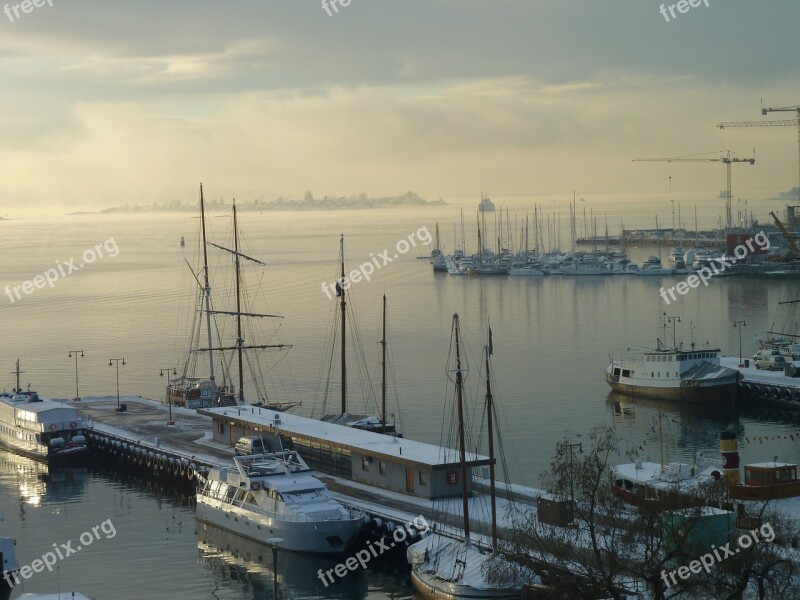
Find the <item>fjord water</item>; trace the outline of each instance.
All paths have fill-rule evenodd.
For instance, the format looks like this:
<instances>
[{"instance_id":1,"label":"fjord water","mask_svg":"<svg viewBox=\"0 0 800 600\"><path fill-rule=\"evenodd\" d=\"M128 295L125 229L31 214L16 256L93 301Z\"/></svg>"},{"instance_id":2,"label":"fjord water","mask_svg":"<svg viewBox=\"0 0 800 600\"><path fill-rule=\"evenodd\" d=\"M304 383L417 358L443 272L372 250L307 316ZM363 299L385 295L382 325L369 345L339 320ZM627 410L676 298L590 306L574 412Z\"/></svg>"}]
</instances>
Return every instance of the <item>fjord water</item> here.
<instances>
[{"instance_id":1,"label":"fjord water","mask_svg":"<svg viewBox=\"0 0 800 600\"><path fill-rule=\"evenodd\" d=\"M344 233L349 269L388 249L392 261L350 289L367 361L374 383L379 348L381 295L388 295L390 350L396 385L390 394L389 411L398 413L406 437L433 443L440 442L445 399L450 397L446 369L452 313L459 312L468 349L470 406L475 413L483 393L476 386L489 322L493 331L495 391L511 480L535 487L565 432L575 437L602 423L616 426L628 449L641 448L639 457L659 460L658 404L611 396L602 376L613 349L654 346L657 336L663 339L662 312L681 318L676 335L687 347L692 336L698 347L720 347L725 354L738 354L739 334L732 321L747 320L742 337L743 355L753 355L755 334L784 325L778 302L798 296L798 283L722 277L666 306L657 295L661 284L675 285L679 278L628 277L472 278L433 274L429 262L415 258L426 250L417 246L394 260L396 242L439 221L443 244L451 250L458 207L440 207L318 212L241 212L244 252L267 263L249 279L252 311L283 315L284 319L260 321L262 343L292 343L289 353L265 352L271 400L303 400L296 413L318 416L324 356L330 341L331 311L338 308L322 291L322 283L336 280L339 234ZM19 356L26 381L46 397L67 399L75 396L75 363L67 351L81 348L86 356L78 359L80 396L115 396L115 369L107 365L110 357L125 357L120 373L120 394L163 399L165 380L158 371L184 363L196 285L183 258L195 265L197 218L189 213L92 215L1 222L2 285L17 285L74 256L80 265L83 252L112 238L120 252L107 255L14 302L0 295L0 372L9 373ZM60 564L61 588L79 589L96 598L258 598L271 596L270 556L252 559L258 549L245 549L239 565L208 549L186 499L104 471L83 469L42 474L14 465L15 459L4 453L0 490L0 511L7 517L3 530L16 537L22 565L110 517L116 526L116 537L99 541ZM769 409L730 406L692 407L662 403L662 436L666 460L690 460L697 450L714 455L719 431L732 425L738 431L742 461L800 459L796 416ZM351 573L345 587L322 589L309 563L280 556L283 597L386 598L412 594L385 573ZM228 256L210 249L213 268L226 274L214 282L214 293L229 296L232 268ZM212 241L225 245L231 217L215 211L208 217ZM24 591L55 589L55 573L32 577ZM625 215L625 226L653 226L645 209ZM632 258L640 262L658 248L631 248ZM475 248L473 216L467 221L468 249ZM12 388L13 376L5 373L1 387ZM351 389L360 388L353 365ZM240 547L240 542L223 539L222 545ZM328 406L332 411L339 401L334 393Z\"/></svg>"}]
</instances>

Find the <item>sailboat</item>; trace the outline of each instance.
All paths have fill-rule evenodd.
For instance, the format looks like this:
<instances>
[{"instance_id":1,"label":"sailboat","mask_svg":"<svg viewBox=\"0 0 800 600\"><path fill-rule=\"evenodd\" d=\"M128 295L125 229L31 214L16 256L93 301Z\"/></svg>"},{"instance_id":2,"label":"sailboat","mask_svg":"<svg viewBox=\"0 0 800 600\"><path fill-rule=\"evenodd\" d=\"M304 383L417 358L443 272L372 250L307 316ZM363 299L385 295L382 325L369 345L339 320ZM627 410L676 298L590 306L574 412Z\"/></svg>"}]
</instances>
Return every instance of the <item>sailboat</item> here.
<instances>
[{"instance_id":1,"label":"sailboat","mask_svg":"<svg viewBox=\"0 0 800 600\"><path fill-rule=\"evenodd\" d=\"M341 279L335 284L336 294L339 299L339 309L338 316L340 329L338 342L335 338L334 343L328 364L332 366L338 343L340 355L340 388L341 412L322 416L322 420L328 422L374 432L399 436L394 420L388 420L386 410L386 349L387 345L386 334L386 296L383 297L382 339L380 343L382 350L381 370L382 374L381 392L382 392L381 412L380 416L360 414L353 414L348 411L347 364L347 327L348 319L347 286L343 284L345 280L344 243L342 234L340 238L340 271ZM351 326L358 343L358 335L352 322L354 321L351 307ZM365 386L366 392L372 397L372 386L368 381ZM332 374L329 370L328 379L328 384Z\"/></svg>"},{"instance_id":2,"label":"sailboat","mask_svg":"<svg viewBox=\"0 0 800 600\"><path fill-rule=\"evenodd\" d=\"M411 577L414 587L424 598L432 600L487 599L516 599L521 597L524 583L540 588L536 574L508 559L499 548L495 478L495 456L493 430L494 409L490 373L490 357L492 353L491 329L489 333L489 342L484 349L486 372L486 400L490 479L491 519L491 542L489 546L477 537L471 537L470 526L468 472L466 464L466 430L464 400L464 371L460 343L459 315L454 313L452 331L453 339L458 441L463 519L463 538L437 530L408 548L407 557L411 567Z\"/></svg>"},{"instance_id":3,"label":"sailboat","mask_svg":"<svg viewBox=\"0 0 800 600\"><path fill-rule=\"evenodd\" d=\"M200 190L200 218L203 267L200 278L187 262L199 289L197 319L194 324L190 344L191 348L180 374L169 381L166 391L167 401L172 404L189 408L206 408L214 406L238 406L253 404L278 411L284 411L297 405L300 401L274 402L269 401L261 383L257 360L253 357L248 359L257 398L257 402L248 402L245 397L244 382L244 364L246 350L285 350L292 347L287 344L244 344L243 318L282 318L276 315L263 314L243 311L242 300L242 272L241 264L243 260L264 266L264 262L240 252L237 214L235 200L232 207L233 249L208 241L207 237L205 207L202 184ZM212 303L208 251L209 245L234 257L235 281L235 310L213 310ZM213 332L218 331L216 321L217 317L236 317L236 335L233 345L214 339ZM208 359L208 377L194 376L198 356L204 354ZM235 353L238 370L238 390L232 382L230 370L230 360L226 360L226 353ZM217 382L216 353L218 353L222 376L222 383ZM204 325L206 335L207 347L200 347L200 336Z\"/></svg>"}]
</instances>

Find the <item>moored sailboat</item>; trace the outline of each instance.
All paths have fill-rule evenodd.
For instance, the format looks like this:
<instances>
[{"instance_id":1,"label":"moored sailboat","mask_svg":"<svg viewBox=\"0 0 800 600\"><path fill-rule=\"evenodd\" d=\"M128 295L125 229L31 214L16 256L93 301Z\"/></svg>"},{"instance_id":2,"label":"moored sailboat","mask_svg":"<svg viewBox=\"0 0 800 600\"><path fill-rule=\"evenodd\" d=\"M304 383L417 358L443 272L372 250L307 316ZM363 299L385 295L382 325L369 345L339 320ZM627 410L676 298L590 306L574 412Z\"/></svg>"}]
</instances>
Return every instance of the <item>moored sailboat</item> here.
<instances>
[{"instance_id":1,"label":"moored sailboat","mask_svg":"<svg viewBox=\"0 0 800 600\"><path fill-rule=\"evenodd\" d=\"M494 409L490 378L490 356L492 352L491 330L488 345L484 348L486 371L486 401L490 479L491 519L491 540L489 544L471 535L471 526L467 483L469 475L466 465L466 428L463 392L465 369L462 362L459 319L457 313L453 317L454 365L457 419L457 429L462 499L462 536L435 531L419 542L408 547L407 555L411 568L411 577L414 587L423 597L431 600L502 599L520 598L524 584L538 585L536 575L525 568L512 562L500 549L498 535L495 478L495 457L493 431Z\"/></svg>"},{"instance_id":2,"label":"moored sailboat","mask_svg":"<svg viewBox=\"0 0 800 600\"><path fill-rule=\"evenodd\" d=\"M192 274L200 293L196 312L198 316L192 329L191 347L181 373L170 381L166 389L166 401L172 404L189 408L206 408L214 406L241 406L249 403L279 411L283 411L297 405L298 401L273 402L268 400L266 392L260 384L261 374L254 366L258 362L248 359L257 398L256 402L247 402L244 391L244 356L246 351L274 349L283 350L291 348L288 344L244 344L243 319L262 318L280 318L280 316L243 311L242 300L243 283L241 261L264 266L263 262L239 251L239 232L235 200L232 207L233 233L233 249L208 241L207 237L205 207L202 184L200 190L200 216L202 264L202 280L193 269ZM208 254L208 245L233 256L235 273L235 307L231 310L214 310L212 303ZM217 331L215 319L219 317L236 317L236 330L233 345L226 344L220 339L215 340L212 332ZM226 351L235 353L238 367L238 389L233 385L228 363L224 359ZM208 376L195 376L196 357L204 354L208 359ZM200 347L200 335L204 327L206 336L206 347ZM222 384L217 381L217 372L222 372ZM219 366L215 361L217 354L221 357Z\"/></svg>"}]
</instances>

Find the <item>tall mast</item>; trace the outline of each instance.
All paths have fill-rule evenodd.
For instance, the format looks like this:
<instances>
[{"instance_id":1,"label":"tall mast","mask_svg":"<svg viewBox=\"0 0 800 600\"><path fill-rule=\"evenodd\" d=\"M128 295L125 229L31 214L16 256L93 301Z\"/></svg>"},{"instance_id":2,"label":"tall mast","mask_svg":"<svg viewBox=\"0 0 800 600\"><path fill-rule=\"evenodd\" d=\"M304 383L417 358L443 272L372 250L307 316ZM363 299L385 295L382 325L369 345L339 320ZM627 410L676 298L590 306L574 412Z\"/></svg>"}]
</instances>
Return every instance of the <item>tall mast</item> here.
<instances>
[{"instance_id":1,"label":"tall mast","mask_svg":"<svg viewBox=\"0 0 800 600\"><path fill-rule=\"evenodd\" d=\"M243 341L241 325L241 306L240 283L240 266L238 236L238 230L236 206L234 198L233 205L233 221L235 261L236 289L236 306L237 328L238 365L239 373L239 403L244 405L243 378Z\"/></svg>"},{"instance_id":2,"label":"tall mast","mask_svg":"<svg viewBox=\"0 0 800 600\"><path fill-rule=\"evenodd\" d=\"M456 363L456 387L457 395L458 427L461 479L465 542L469 542L470 535L469 524L469 511L467 489L467 478L464 413L463 404L463 378L461 366L461 359L459 341L459 318L457 312L453 317L453 325L455 337Z\"/></svg>"},{"instance_id":3,"label":"tall mast","mask_svg":"<svg viewBox=\"0 0 800 600\"><path fill-rule=\"evenodd\" d=\"M16 369L14 373L16 374L16 392L19 393L21 392L20 381L20 374L22 373L20 370L19 358L16 361Z\"/></svg>"},{"instance_id":4,"label":"tall mast","mask_svg":"<svg viewBox=\"0 0 800 600\"><path fill-rule=\"evenodd\" d=\"M383 311L382 334L382 339L381 343L382 349L382 381L381 385L382 401L381 423L383 431L386 432L386 344L386 296L384 293L383 298Z\"/></svg>"},{"instance_id":5,"label":"tall mast","mask_svg":"<svg viewBox=\"0 0 800 600\"><path fill-rule=\"evenodd\" d=\"M483 248L481 236L481 225L479 220L478 225L478 241L479 255L478 253L479 259L479 265L482 266L483 264Z\"/></svg>"},{"instance_id":6,"label":"tall mast","mask_svg":"<svg viewBox=\"0 0 800 600\"><path fill-rule=\"evenodd\" d=\"M202 234L204 289L204 295L207 324L209 367L210 381L215 382L213 354L211 315L210 302L211 290L209 282L209 275L207 255L207 250L206 229L204 207L203 187L201 182L200 189L201 223Z\"/></svg>"},{"instance_id":7,"label":"tall mast","mask_svg":"<svg viewBox=\"0 0 800 600\"><path fill-rule=\"evenodd\" d=\"M347 413L346 388L346 341L345 337L346 329L346 302L344 285L345 281L344 253L343 244L343 234L341 234L340 241L341 271L340 296L341 320L341 410L342 414Z\"/></svg>"},{"instance_id":8,"label":"tall mast","mask_svg":"<svg viewBox=\"0 0 800 600\"><path fill-rule=\"evenodd\" d=\"M491 330L489 327L489 343L486 348L486 396L487 416L488 438L488 444L490 463L490 485L491 505L492 527L492 548L496 551L498 547L497 524L496 495L494 446L493 435L493 397L491 392L490 379L490 365L489 358L492 352Z\"/></svg>"}]
</instances>

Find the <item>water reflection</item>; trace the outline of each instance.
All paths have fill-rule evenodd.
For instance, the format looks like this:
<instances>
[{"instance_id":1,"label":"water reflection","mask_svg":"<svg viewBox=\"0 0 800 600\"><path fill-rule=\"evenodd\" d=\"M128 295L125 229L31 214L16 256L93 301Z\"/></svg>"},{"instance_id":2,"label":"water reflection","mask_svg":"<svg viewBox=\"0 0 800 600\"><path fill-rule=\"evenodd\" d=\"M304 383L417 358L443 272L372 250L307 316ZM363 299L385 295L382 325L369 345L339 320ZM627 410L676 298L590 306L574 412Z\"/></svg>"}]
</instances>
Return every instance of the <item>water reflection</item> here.
<instances>
[{"instance_id":1,"label":"water reflection","mask_svg":"<svg viewBox=\"0 0 800 600\"><path fill-rule=\"evenodd\" d=\"M275 598L273 591L275 572L272 547L237 535L196 519L198 546L200 561L208 566L220 580L237 587L254 598ZM349 572L344 578L326 587L317 576L317 572L332 569L338 564L339 559L287 552L278 549L277 585L280 598L328 598L359 599L367 597L368 589L366 574L363 570Z\"/></svg>"}]
</instances>

